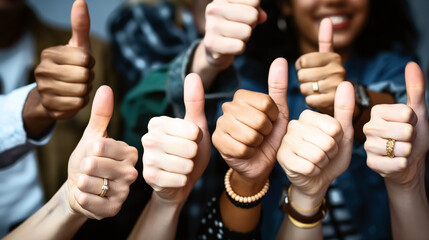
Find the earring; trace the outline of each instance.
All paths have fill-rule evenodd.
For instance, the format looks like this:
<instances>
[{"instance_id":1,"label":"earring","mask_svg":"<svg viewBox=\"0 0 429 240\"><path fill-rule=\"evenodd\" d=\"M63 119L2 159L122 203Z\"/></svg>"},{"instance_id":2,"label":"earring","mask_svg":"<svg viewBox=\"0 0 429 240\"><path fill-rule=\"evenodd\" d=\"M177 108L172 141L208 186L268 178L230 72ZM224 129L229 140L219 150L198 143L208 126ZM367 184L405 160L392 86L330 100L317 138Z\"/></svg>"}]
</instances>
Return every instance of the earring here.
<instances>
[{"instance_id":1,"label":"earring","mask_svg":"<svg viewBox=\"0 0 429 240\"><path fill-rule=\"evenodd\" d=\"M286 32L287 30L287 22L285 17L279 16L277 20L277 25L278 29L282 32Z\"/></svg>"}]
</instances>

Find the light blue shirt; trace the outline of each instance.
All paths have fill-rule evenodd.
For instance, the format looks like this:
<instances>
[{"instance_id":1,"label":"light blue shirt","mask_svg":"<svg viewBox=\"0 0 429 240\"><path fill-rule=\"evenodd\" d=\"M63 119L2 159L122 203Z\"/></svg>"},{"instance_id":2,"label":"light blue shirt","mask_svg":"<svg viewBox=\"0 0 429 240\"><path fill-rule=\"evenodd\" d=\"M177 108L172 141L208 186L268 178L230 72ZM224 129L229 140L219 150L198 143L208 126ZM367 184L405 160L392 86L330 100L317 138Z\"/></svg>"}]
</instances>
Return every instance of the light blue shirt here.
<instances>
[{"instance_id":1,"label":"light blue shirt","mask_svg":"<svg viewBox=\"0 0 429 240\"><path fill-rule=\"evenodd\" d=\"M43 205L43 192L38 175L37 160L35 150L35 146L46 144L49 140L52 132L38 141L29 139L25 131L22 117L22 113L26 99L29 93L36 85L35 83L25 86L34 56L34 41L29 31L14 45L7 49L0 49L0 74L4 88L4 92L0 96L0 238L7 234L11 227L29 217Z\"/></svg>"}]
</instances>

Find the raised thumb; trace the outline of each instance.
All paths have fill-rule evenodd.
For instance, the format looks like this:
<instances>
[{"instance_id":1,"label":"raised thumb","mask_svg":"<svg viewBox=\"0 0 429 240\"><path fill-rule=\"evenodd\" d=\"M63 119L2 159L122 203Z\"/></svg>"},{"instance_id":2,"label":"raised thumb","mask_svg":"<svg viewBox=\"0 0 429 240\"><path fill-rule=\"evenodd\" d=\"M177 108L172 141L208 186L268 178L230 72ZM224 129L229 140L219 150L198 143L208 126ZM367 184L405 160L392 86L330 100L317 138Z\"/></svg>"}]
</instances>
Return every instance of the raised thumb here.
<instances>
[{"instance_id":1,"label":"raised thumb","mask_svg":"<svg viewBox=\"0 0 429 240\"><path fill-rule=\"evenodd\" d=\"M89 30L90 32L90 18L88 10L88 6L84 0L76 0L72 6L71 15L71 20L72 36L69 41L69 45L75 47L79 47L84 49L90 52Z\"/></svg>"},{"instance_id":2,"label":"raised thumb","mask_svg":"<svg viewBox=\"0 0 429 240\"><path fill-rule=\"evenodd\" d=\"M114 97L113 92L111 88L105 85L99 87L96 93L93 101L90 119L88 124L85 130L84 136L88 137L106 137L107 135L106 128L107 130L108 125L113 114L114 102Z\"/></svg>"},{"instance_id":3,"label":"raised thumb","mask_svg":"<svg viewBox=\"0 0 429 240\"><path fill-rule=\"evenodd\" d=\"M407 96L407 105L411 107L418 116L426 116L427 111L425 99L425 81L423 73L418 65L414 61L407 64L405 71L405 77Z\"/></svg>"},{"instance_id":4,"label":"raised thumb","mask_svg":"<svg viewBox=\"0 0 429 240\"><path fill-rule=\"evenodd\" d=\"M354 141L353 140L354 129L353 128L353 115L355 104L355 97L353 85L347 81L343 81L337 88L335 99L334 108L334 115L335 119L339 121L341 125L344 132L343 140L350 142Z\"/></svg>"},{"instance_id":5,"label":"raised thumb","mask_svg":"<svg viewBox=\"0 0 429 240\"><path fill-rule=\"evenodd\" d=\"M319 28L319 33L318 37L319 43L319 52L332 52L333 50L333 28L332 21L328 18L324 18L321 22Z\"/></svg>"},{"instance_id":6,"label":"raised thumb","mask_svg":"<svg viewBox=\"0 0 429 240\"><path fill-rule=\"evenodd\" d=\"M283 58L278 58L273 61L270 67L268 79L268 90L269 96L273 99L281 113L285 114L286 117L288 117L287 91L288 89L288 65L287 61Z\"/></svg>"},{"instance_id":7,"label":"raised thumb","mask_svg":"<svg viewBox=\"0 0 429 240\"><path fill-rule=\"evenodd\" d=\"M184 119L191 121L196 124L202 129L207 129L207 122L204 109L205 105L205 97L203 85L201 79L199 75L194 73L191 73L186 76L184 84L184 101L186 113Z\"/></svg>"}]
</instances>

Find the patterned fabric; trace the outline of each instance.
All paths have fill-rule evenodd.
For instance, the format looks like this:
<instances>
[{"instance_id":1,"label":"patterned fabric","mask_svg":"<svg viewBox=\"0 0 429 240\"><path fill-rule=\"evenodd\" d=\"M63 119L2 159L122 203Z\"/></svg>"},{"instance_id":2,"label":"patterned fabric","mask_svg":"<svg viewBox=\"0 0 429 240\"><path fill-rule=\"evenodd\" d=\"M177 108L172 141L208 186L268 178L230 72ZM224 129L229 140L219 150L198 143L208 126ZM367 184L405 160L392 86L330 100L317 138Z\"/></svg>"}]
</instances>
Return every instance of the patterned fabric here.
<instances>
[{"instance_id":1,"label":"patterned fabric","mask_svg":"<svg viewBox=\"0 0 429 240\"><path fill-rule=\"evenodd\" d=\"M260 229L257 227L255 231L248 233L244 234L232 231L225 227L222 221L219 208L219 197L212 197L206 206L206 210L204 215L201 219L200 227L197 238L199 240L217 240L221 239L224 240L260 240L261 238Z\"/></svg>"},{"instance_id":2,"label":"patterned fabric","mask_svg":"<svg viewBox=\"0 0 429 240\"><path fill-rule=\"evenodd\" d=\"M191 13L185 9L176 9L172 3L161 1L154 5L150 5L142 3L129 5L125 5L117 10L113 15L110 25L110 29L114 58L114 63L119 73L125 77L124 86L125 91L131 88L151 69L159 66L170 61L181 52L187 48L198 36ZM178 27L174 21L179 18L183 26Z\"/></svg>"}]
</instances>

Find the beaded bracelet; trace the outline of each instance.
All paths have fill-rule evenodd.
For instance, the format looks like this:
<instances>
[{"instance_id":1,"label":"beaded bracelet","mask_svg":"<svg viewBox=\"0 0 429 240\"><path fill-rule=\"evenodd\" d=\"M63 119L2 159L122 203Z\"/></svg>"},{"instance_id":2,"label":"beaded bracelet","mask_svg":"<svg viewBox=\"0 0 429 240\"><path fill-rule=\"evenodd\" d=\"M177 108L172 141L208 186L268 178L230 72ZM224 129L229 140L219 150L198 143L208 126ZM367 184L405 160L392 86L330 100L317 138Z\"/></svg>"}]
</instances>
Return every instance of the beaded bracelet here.
<instances>
[{"instance_id":1,"label":"beaded bracelet","mask_svg":"<svg viewBox=\"0 0 429 240\"><path fill-rule=\"evenodd\" d=\"M260 203L263 197L267 192L269 187L269 181L267 178L267 181L261 191L260 191L256 194L255 195L246 197L236 194L231 187L230 182L230 178L233 171L233 170L234 169L230 168L225 175L224 184L225 182L225 191L228 198L236 207L248 209L256 206Z\"/></svg>"}]
</instances>

